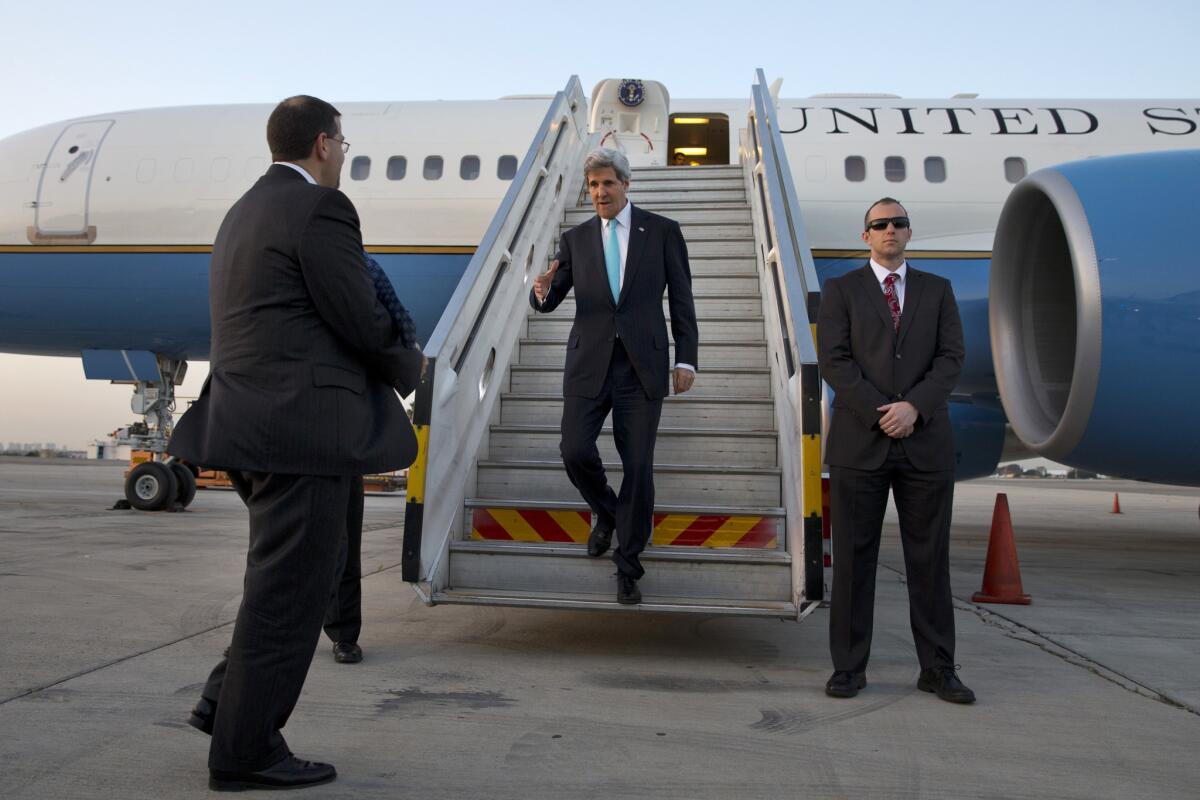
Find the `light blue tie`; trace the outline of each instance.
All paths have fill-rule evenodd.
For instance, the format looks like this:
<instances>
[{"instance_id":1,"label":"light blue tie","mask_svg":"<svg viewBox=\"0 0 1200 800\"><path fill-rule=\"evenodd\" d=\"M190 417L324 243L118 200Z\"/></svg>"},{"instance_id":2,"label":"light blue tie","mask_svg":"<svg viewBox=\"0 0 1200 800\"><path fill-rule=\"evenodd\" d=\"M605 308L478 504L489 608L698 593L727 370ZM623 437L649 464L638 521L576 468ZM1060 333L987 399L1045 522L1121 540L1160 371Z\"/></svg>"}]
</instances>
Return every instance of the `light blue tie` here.
<instances>
[{"instance_id":1,"label":"light blue tie","mask_svg":"<svg viewBox=\"0 0 1200 800\"><path fill-rule=\"evenodd\" d=\"M617 222L614 218L608 221L609 234L605 250L605 259L609 284L615 302L619 299L620 287L620 252L617 231Z\"/></svg>"}]
</instances>

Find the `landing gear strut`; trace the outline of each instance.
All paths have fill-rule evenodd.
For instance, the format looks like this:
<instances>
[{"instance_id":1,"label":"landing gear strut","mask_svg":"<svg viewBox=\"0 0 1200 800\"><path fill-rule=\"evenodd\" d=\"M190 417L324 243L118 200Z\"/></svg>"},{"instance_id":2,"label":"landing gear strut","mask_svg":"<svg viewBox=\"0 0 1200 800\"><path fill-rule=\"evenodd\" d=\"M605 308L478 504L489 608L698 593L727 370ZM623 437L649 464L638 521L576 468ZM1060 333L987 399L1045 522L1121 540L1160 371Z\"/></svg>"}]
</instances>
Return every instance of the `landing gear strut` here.
<instances>
[{"instance_id":1,"label":"landing gear strut","mask_svg":"<svg viewBox=\"0 0 1200 800\"><path fill-rule=\"evenodd\" d=\"M173 414L175 407L174 387L185 379L187 362L161 356L157 357L157 380L113 381L133 385L132 411L144 417L144 422L130 425L120 443L128 444L136 455L131 460L135 465L126 475L124 493L130 507L146 511L177 510L187 507L196 495L196 472L189 466L166 454L166 449L173 427Z\"/></svg>"}]
</instances>

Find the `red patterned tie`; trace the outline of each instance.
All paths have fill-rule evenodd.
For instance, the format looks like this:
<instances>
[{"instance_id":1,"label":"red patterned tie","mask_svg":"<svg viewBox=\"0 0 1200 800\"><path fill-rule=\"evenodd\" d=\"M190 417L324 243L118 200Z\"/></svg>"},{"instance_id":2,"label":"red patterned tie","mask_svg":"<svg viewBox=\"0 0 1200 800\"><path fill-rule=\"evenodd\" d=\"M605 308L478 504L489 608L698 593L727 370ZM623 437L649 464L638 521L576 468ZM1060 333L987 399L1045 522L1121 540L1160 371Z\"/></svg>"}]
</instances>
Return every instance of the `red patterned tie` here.
<instances>
[{"instance_id":1,"label":"red patterned tie","mask_svg":"<svg viewBox=\"0 0 1200 800\"><path fill-rule=\"evenodd\" d=\"M884 296L888 304L891 313L894 329L898 331L901 315L901 310L895 288L895 284L898 278L893 272L884 279Z\"/></svg>"}]
</instances>

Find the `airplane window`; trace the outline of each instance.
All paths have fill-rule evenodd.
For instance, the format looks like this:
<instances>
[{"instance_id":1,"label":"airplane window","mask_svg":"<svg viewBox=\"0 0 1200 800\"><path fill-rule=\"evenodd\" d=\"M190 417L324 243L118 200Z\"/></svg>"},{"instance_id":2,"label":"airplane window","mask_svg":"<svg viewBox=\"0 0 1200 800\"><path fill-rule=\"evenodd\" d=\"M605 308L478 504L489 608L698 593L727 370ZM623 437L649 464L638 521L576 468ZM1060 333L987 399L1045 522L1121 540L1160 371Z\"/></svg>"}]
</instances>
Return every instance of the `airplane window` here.
<instances>
[{"instance_id":1,"label":"airplane window","mask_svg":"<svg viewBox=\"0 0 1200 800\"><path fill-rule=\"evenodd\" d=\"M480 173L480 159L476 156L465 156L461 159L460 166L460 178L464 180L474 180L478 178Z\"/></svg>"},{"instance_id":2,"label":"airplane window","mask_svg":"<svg viewBox=\"0 0 1200 800\"><path fill-rule=\"evenodd\" d=\"M931 183L940 183L946 181L946 169L945 160L941 157L927 157L924 162L925 176L927 181Z\"/></svg>"},{"instance_id":3,"label":"airplane window","mask_svg":"<svg viewBox=\"0 0 1200 800\"><path fill-rule=\"evenodd\" d=\"M403 156L394 156L389 158L386 172L388 180L401 180L405 178L407 169L407 159Z\"/></svg>"},{"instance_id":4,"label":"airplane window","mask_svg":"<svg viewBox=\"0 0 1200 800\"><path fill-rule=\"evenodd\" d=\"M512 180L516 175L518 163L516 157L511 155L506 155L499 158L497 168L497 177L502 180Z\"/></svg>"},{"instance_id":5,"label":"airplane window","mask_svg":"<svg viewBox=\"0 0 1200 800\"><path fill-rule=\"evenodd\" d=\"M423 177L427 180L437 180L442 177L443 169L443 158L439 156L427 156L424 162Z\"/></svg>"},{"instance_id":6,"label":"airplane window","mask_svg":"<svg viewBox=\"0 0 1200 800\"><path fill-rule=\"evenodd\" d=\"M156 168L156 162L152 159L142 159L138 164L136 172L136 180L140 183L149 183L154 180Z\"/></svg>"},{"instance_id":7,"label":"airplane window","mask_svg":"<svg viewBox=\"0 0 1200 800\"><path fill-rule=\"evenodd\" d=\"M885 173L885 178L890 182L901 182L905 180L906 176L906 166L905 161L902 157L896 156L890 156L885 159L884 167Z\"/></svg>"},{"instance_id":8,"label":"airplane window","mask_svg":"<svg viewBox=\"0 0 1200 800\"><path fill-rule=\"evenodd\" d=\"M860 156L850 156L845 159L845 175L847 180L853 182L861 182L865 180L866 176L866 168L865 159Z\"/></svg>"},{"instance_id":9,"label":"airplane window","mask_svg":"<svg viewBox=\"0 0 1200 800\"><path fill-rule=\"evenodd\" d=\"M371 161L369 157L365 156L357 156L352 160L350 174L352 180L360 181L367 179L370 173Z\"/></svg>"},{"instance_id":10,"label":"airplane window","mask_svg":"<svg viewBox=\"0 0 1200 800\"><path fill-rule=\"evenodd\" d=\"M1023 158L1017 157L1010 157L1005 159L1004 164L1005 179L1011 183L1016 183L1026 176L1027 172L1026 162Z\"/></svg>"}]
</instances>

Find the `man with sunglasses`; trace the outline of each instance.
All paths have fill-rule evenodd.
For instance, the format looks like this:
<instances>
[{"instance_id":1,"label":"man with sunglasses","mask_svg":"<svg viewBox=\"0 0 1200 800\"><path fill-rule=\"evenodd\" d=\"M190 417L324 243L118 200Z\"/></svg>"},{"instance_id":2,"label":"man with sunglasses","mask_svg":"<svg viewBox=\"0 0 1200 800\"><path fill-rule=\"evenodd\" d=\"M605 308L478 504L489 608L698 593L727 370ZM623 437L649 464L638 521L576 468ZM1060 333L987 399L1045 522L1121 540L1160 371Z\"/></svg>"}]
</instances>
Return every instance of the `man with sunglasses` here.
<instances>
[{"instance_id":1,"label":"man with sunglasses","mask_svg":"<svg viewBox=\"0 0 1200 800\"><path fill-rule=\"evenodd\" d=\"M189 462L225 470L249 511L249 543L242 599L227 655L212 671L190 723L211 735L209 788L225 791L298 788L328 782L337 776L333 766L296 758L280 733L297 702L316 648L338 570L349 554L348 527L361 524L361 475L408 467L416 453L416 439L394 389L407 394L419 380L424 356L405 344L403 334L379 293L364 258L358 215L349 199L337 189L347 148L337 109L318 98L297 95L278 104L266 124L273 165L229 210L217 233L210 266L211 370L199 398L178 422L168 452Z\"/></svg>"},{"instance_id":2,"label":"man with sunglasses","mask_svg":"<svg viewBox=\"0 0 1200 800\"><path fill-rule=\"evenodd\" d=\"M908 267L903 254L913 234L906 210L894 198L882 198L866 211L862 239L870 251L870 263L843 276L828 279L823 286L817 333L821 374L836 393L825 453L830 469L834 575L830 619L830 648L835 671L824 689L831 697L852 697L864 688L872 634L876 567L889 489L895 498L906 569L911 624L921 671L917 687L953 703L972 703L976 696L956 677L954 621L949 578L949 543L955 458L947 401L959 375L964 355L962 327L951 285L946 279Z\"/></svg>"}]
</instances>

